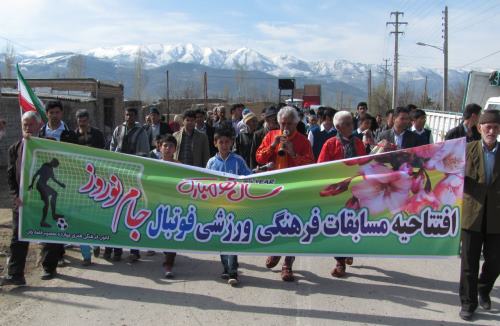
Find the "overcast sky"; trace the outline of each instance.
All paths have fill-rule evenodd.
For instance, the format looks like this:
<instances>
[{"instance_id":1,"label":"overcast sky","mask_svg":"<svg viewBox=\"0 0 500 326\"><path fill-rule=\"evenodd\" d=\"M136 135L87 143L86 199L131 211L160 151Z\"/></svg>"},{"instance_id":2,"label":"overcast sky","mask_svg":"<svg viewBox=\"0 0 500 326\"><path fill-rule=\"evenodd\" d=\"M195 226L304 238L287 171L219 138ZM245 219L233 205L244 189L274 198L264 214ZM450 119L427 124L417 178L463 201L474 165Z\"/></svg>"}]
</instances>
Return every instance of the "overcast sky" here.
<instances>
[{"instance_id":1,"label":"overcast sky","mask_svg":"<svg viewBox=\"0 0 500 326\"><path fill-rule=\"evenodd\" d=\"M442 68L442 53L434 48L419 46L415 42L423 42L442 47L442 12L447 4L449 9L449 68L478 69L500 69L500 52L485 59L480 59L500 50L499 33L500 1L466 1L414 0L344 1L326 0L284 1L264 0L242 1L213 1L166 0L160 1L34 0L30 1L16 0L3 7L0 23L0 53L9 41L15 48L16 52L48 50L66 50L75 51L129 44L167 44L192 43L203 46L225 49L245 47L252 48L268 56L288 54L307 60L326 60L345 59L362 63L382 64L384 57L393 60L394 36L389 34L393 26L386 26L386 21L395 21L390 11L403 11L405 16L400 18L409 25L400 27L405 33L400 39L400 66L422 66L432 68Z\"/></svg>"}]
</instances>

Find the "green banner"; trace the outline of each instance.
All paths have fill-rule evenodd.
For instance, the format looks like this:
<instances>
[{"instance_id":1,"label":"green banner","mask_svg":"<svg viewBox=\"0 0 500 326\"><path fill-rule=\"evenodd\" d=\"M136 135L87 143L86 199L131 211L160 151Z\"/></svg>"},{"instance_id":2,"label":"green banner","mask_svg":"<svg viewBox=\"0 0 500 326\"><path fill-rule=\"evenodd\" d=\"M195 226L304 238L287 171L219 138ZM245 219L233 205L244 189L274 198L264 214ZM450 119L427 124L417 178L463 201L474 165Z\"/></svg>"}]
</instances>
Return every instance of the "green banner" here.
<instances>
[{"instance_id":1,"label":"green banner","mask_svg":"<svg viewBox=\"0 0 500 326\"><path fill-rule=\"evenodd\" d=\"M399 151L262 173L243 177L183 165L32 137L25 143L21 187L22 200L20 238L29 241L56 242L184 252L210 252L303 255L410 255L437 256L456 255L458 251L465 159L465 140L461 139Z\"/></svg>"}]
</instances>

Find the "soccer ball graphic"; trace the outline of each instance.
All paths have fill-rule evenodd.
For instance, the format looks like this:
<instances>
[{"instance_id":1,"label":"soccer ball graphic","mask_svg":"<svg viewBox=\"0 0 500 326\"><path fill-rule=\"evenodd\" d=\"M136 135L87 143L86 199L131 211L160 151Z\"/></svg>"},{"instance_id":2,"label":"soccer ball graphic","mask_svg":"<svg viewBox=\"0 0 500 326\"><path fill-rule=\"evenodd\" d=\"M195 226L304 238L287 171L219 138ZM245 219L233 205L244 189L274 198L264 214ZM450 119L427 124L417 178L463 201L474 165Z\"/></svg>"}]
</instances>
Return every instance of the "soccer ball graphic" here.
<instances>
[{"instance_id":1,"label":"soccer ball graphic","mask_svg":"<svg viewBox=\"0 0 500 326\"><path fill-rule=\"evenodd\" d=\"M58 218L56 223L58 228L61 230L65 230L67 229L69 225L67 223L64 218Z\"/></svg>"}]
</instances>

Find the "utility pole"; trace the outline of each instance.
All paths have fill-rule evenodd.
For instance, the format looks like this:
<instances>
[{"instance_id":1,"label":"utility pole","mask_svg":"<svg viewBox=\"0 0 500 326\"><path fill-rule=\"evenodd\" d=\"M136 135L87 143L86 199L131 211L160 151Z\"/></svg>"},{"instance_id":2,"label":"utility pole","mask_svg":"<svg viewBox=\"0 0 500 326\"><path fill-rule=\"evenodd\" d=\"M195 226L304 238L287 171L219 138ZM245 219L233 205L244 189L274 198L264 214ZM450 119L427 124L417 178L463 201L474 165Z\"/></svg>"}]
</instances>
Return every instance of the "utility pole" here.
<instances>
[{"instance_id":1,"label":"utility pole","mask_svg":"<svg viewBox=\"0 0 500 326\"><path fill-rule=\"evenodd\" d=\"M399 21L399 15L404 16L404 12L395 11L397 12L391 12L391 18L394 14L395 18L395 22L386 22L386 25L394 25L395 30L390 33L395 35L395 40L394 57L393 61L394 63L393 84L393 88L392 109L395 109L397 105L398 85L398 40L399 34L403 34L403 32L399 31L399 25L406 25L409 23Z\"/></svg>"},{"instance_id":2,"label":"utility pole","mask_svg":"<svg viewBox=\"0 0 500 326\"><path fill-rule=\"evenodd\" d=\"M424 110L425 110L427 104L428 96L427 86L428 84L428 78L426 74L425 78L424 91L422 98L421 108Z\"/></svg>"},{"instance_id":3,"label":"utility pole","mask_svg":"<svg viewBox=\"0 0 500 326\"><path fill-rule=\"evenodd\" d=\"M444 25L443 34L443 40L444 38L443 45L444 66L443 79L443 111L449 110L448 105L448 8L446 5L443 14L444 14L443 19L443 27Z\"/></svg>"},{"instance_id":4,"label":"utility pole","mask_svg":"<svg viewBox=\"0 0 500 326\"><path fill-rule=\"evenodd\" d=\"M208 110L208 93L207 86L208 88L207 79L207 72L204 72L204 102L205 110Z\"/></svg>"},{"instance_id":5,"label":"utility pole","mask_svg":"<svg viewBox=\"0 0 500 326\"><path fill-rule=\"evenodd\" d=\"M368 76L368 108L371 109L371 105L372 91L372 71L373 70L369 69Z\"/></svg>"},{"instance_id":6,"label":"utility pole","mask_svg":"<svg viewBox=\"0 0 500 326\"><path fill-rule=\"evenodd\" d=\"M392 65L387 64L389 63L387 62L391 60L389 59L383 59L384 63L385 61L384 68L384 92L387 92L387 83L388 71L388 67Z\"/></svg>"},{"instance_id":7,"label":"utility pole","mask_svg":"<svg viewBox=\"0 0 500 326\"><path fill-rule=\"evenodd\" d=\"M169 86L169 72L167 69L166 74L166 95L167 113L167 123L169 123L170 113L170 102L169 95L170 91Z\"/></svg>"}]
</instances>

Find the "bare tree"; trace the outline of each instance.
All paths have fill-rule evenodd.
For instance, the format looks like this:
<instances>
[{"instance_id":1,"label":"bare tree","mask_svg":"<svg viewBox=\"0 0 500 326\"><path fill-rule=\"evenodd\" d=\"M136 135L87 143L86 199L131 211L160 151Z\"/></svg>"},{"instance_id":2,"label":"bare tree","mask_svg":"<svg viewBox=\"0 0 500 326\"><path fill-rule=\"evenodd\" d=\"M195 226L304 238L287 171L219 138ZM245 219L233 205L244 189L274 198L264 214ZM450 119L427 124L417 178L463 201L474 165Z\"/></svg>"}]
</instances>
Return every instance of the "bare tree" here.
<instances>
[{"instance_id":1,"label":"bare tree","mask_svg":"<svg viewBox=\"0 0 500 326\"><path fill-rule=\"evenodd\" d=\"M392 95L388 87L384 87L383 82L375 87L372 91L372 101L370 109L370 112L374 114L380 114L384 115L387 110L391 109L392 103Z\"/></svg>"},{"instance_id":2,"label":"bare tree","mask_svg":"<svg viewBox=\"0 0 500 326\"><path fill-rule=\"evenodd\" d=\"M141 47L139 47L136 54L135 63L134 86L134 95L135 99L141 101L143 96L144 84L144 60L142 51Z\"/></svg>"},{"instance_id":3,"label":"bare tree","mask_svg":"<svg viewBox=\"0 0 500 326\"><path fill-rule=\"evenodd\" d=\"M67 74L69 78L82 78L84 77L85 65L85 59L83 55L77 54L68 59L67 70Z\"/></svg>"},{"instance_id":4,"label":"bare tree","mask_svg":"<svg viewBox=\"0 0 500 326\"><path fill-rule=\"evenodd\" d=\"M14 78L14 70L15 56L15 52L14 48L11 44L7 44L5 50L4 56L5 72L5 78Z\"/></svg>"}]
</instances>

